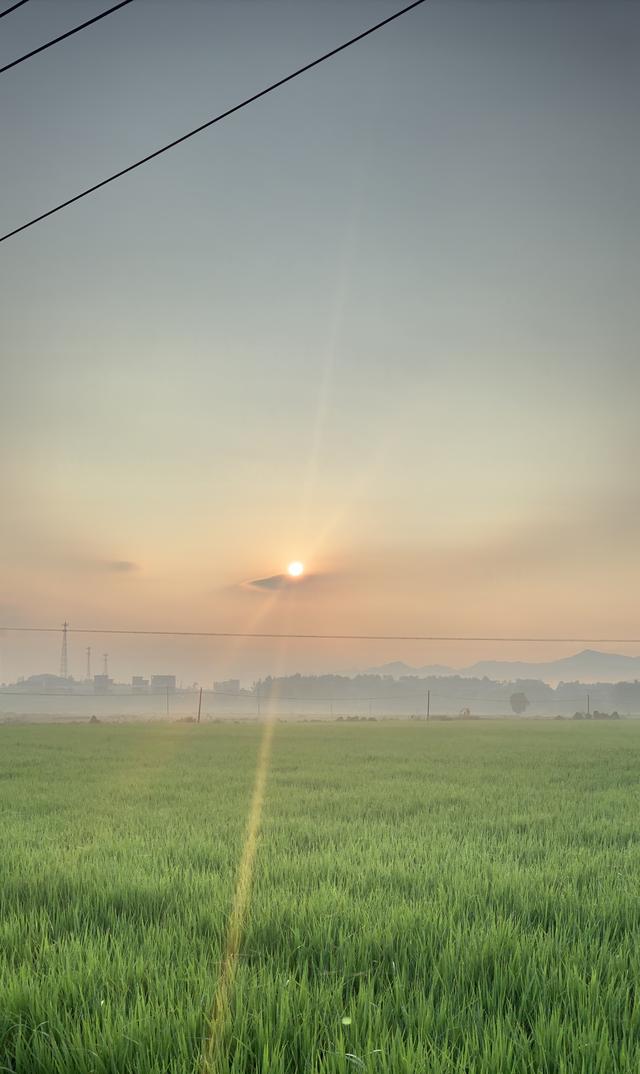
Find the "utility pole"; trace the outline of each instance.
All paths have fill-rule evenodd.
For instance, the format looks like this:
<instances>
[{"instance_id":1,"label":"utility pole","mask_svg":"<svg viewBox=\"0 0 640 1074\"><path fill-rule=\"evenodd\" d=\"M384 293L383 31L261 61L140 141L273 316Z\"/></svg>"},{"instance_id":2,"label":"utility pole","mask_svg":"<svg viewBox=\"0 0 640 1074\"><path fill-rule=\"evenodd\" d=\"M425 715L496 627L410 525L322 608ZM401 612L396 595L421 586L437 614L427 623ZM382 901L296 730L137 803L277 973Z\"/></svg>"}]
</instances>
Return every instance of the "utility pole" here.
<instances>
[{"instance_id":1,"label":"utility pole","mask_svg":"<svg viewBox=\"0 0 640 1074\"><path fill-rule=\"evenodd\" d=\"M430 689L428 689L427 694L427 712L426 717L428 721L430 718Z\"/></svg>"},{"instance_id":2,"label":"utility pole","mask_svg":"<svg viewBox=\"0 0 640 1074\"><path fill-rule=\"evenodd\" d=\"M103 653L103 675L108 678L108 653Z\"/></svg>"},{"instance_id":3,"label":"utility pole","mask_svg":"<svg viewBox=\"0 0 640 1074\"><path fill-rule=\"evenodd\" d=\"M198 710L197 717L197 723L200 724L201 720L201 715L202 695L203 691L201 686L199 692Z\"/></svg>"},{"instance_id":4,"label":"utility pole","mask_svg":"<svg viewBox=\"0 0 640 1074\"><path fill-rule=\"evenodd\" d=\"M91 646L87 646L86 651L86 680L89 681L91 680Z\"/></svg>"},{"instance_id":5,"label":"utility pole","mask_svg":"<svg viewBox=\"0 0 640 1074\"><path fill-rule=\"evenodd\" d=\"M591 695L587 694L587 715L590 715L590 696Z\"/></svg>"},{"instance_id":6,"label":"utility pole","mask_svg":"<svg viewBox=\"0 0 640 1074\"><path fill-rule=\"evenodd\" d=\"M69 623L65 620L62 627L63 631L60 664L60 676L65 679L68 678L68 643L67 638Z\"/></svg>"}]
</instances>

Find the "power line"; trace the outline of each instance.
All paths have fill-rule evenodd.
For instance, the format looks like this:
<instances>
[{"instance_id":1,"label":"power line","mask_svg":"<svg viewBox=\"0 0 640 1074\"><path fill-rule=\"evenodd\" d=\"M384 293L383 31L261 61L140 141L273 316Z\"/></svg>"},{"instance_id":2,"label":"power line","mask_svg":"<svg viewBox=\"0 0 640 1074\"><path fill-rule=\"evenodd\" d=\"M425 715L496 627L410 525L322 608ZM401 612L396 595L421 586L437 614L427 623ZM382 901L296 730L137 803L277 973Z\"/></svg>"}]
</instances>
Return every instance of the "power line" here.
<instances>
[{"instance_id":1,"label":"power line","mask_svg":"<svg viewBox=\"0 0 640 1074\"><path fill-rule=\"evenodd\" d=\"M8 239L129 173L223 120L329 59L424 3L427 0L414 0L414 2L314 60L310 62L232 107L124 168L42 213L0 237L0 243ZM6 68L1 68L0 73Z\"/></svg>"},{"instance_id":2,"label":"power line","mask_svg":"<svg viewBox=\"0 0 640 1074\"><path fill-rule=\"evenodd\" d=\"M510 695L503 696L459 695L438 693L431 690L431 699L436 698L442 701L462 701L488 703L510 703L511 699ZM531 697L527 694L527 700L532 704L545 704L576 703L584 700L585 693L587 692L585 683L585 692L579 697L565 697L561 695L556 696L555 693L543 698ZM511 689L519 680L514 680L507 689ZM403 699L402 695L399 700Z\"/></svg>"},{"instance_id":3,"label":"power line","mask_svg":"<svg viewBox=\"0 0 640 1074\"><path fill-rule=\"evenodd\" d=\"M131 691L116 689L107 692L79 691L68 689L37 691L0 689L0 700L4 697L55 697L63 699L84 698L115 700L132 697L156 700L165 696L165 690L161 688ZM275 704L284 701L319 705L333 703L395 702L400 703L412 700L424 700L426 694L424 690L418 692L383 695L311 697L274 693L260 693L260 700L264 705ZM469 701L479 703L510 703L510 697L452 695L431 692L431 697L445 702ZM249 702L257 700L257 693L240 694L236 692L202 689L204 698L229 697ZM578 697L548 696L544 698L527 698L531 704L574 704L584 701L585 693ZM178 701L184 697L199 696L200 688L179 688L170 694ZM598 692L591 683L591 696L597 696ZM611 688L619 683L601 684Z\"/></svg>"},{"instance_id":4,"label":"power line","mask_svg":"<svg viewBox=\"0 0 640 1074\"><path fill-rule=\"evenodd\" d=\"M269 689L265 680L260 680L260 697L264 703L284 701L292 701L308 703L351 702L400 702L410 700L424 699L428 681L458 677L453 675L426 677L422 680L425 684L424 689L408 691L402 689L398 680L398 689L395 693L369 694L365 695L337 694L326 696L281 693L277 688ZM164 696L165 687L147 687L143 689L123 690L117 684L115 690L105 693L88 690L75 690L72 686L41 690L13 689L0 688L0 698L6 696L107 697L147 697ZM430 689L431 697L444 701L463 701L501 703L510 703L510 693L499 695L475 695L439 692ZM551 693L543 697L526 695L531 704L560 703L575 703L584 700L584 692L579 696L556 695L554 687L549 687ZM233 697L237 699L255 700L257 692L226 691L202 687L203 696L218 697ZM200 687L175 687L175 696L199 695ZM601 683L597 684L583 684L595 695L619 683ZM509 683L504 689L511 690L513 683Z\"/></svg>"},{"instance_id":5,"label":"power line","mask_svg":"<svg viewBox=\"0 0 640 1074\"><path fill-rule=\"evenodd\" d=\"M0 74L4 73L9 70L51 47L99 21L123 7L134 1L132 0L120 0L119 3L106 10L81 24L62 34L33 49L0 68ZM6 14L14 8L11 8L1 14ZM20 3L14 6L20 6Z\"/></svg>"},{"instance_id":6,"label":"power line","mask_svg":"<svg viewBox=\"0 0 640 1074\"><path fill-rule=\"evenodd\" d=\"M19 0L8 8L0 12L0 18L1 18L8 14L27 3L29 0Z\"/></svg>"},{"instance_id":7,"label":"power line","mask_svg":"<svg viewBox=\"0 0 640 1074\"><path fill-rule=\"evenodd\" d=\"M618 644L640 644L640 637L513 636L463 635L420 635L305 633L297 633L187 630L121 628L69 627L69 633L123 636L189 637L268 640L361 641L410 642L491 643ZM44 626L20 626L0 624L0 631L27 633L59 633L60 627Z\"/></svg>"}]
</instances>

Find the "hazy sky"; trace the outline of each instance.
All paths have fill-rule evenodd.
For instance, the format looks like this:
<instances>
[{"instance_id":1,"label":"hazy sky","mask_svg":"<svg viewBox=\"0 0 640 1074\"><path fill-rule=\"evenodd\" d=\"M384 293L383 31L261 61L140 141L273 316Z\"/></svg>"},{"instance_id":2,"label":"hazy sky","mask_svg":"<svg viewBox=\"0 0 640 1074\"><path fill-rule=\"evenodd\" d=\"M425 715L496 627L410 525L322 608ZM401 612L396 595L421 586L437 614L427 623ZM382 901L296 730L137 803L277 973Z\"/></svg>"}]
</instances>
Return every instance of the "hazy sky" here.
<instances>
[{"instance_id":1,"label":"hazy sky","mask_svg":"<svg viewBox=\"0 0 640 1074\"><path fill-rule=\"evenodd\" d=\"M640 8L635 3L434 1L142 170L0 246L2 385L0 397L0 619L6 623L155 627L405 633L638 634L640 504L639 492ZM402 6L382 0L307 3L137 0L130 7L2 76L0 225L7 230L266 85ZM113 672L173 670L205 680L232 672L364 666L390 659L463 663L484 655L539 658L564 652L560 647L353 646L187 645L174 650L121 644ZM105 8L106 3L35 0L1 21L0 64ZM58 667L58 639L5 636L0 677ZM246 581L277 575L293 557L303 560L314 577L294 590L246 587ZM79 638L71 671L82 673Z\"/></svg>"}]
</instances>

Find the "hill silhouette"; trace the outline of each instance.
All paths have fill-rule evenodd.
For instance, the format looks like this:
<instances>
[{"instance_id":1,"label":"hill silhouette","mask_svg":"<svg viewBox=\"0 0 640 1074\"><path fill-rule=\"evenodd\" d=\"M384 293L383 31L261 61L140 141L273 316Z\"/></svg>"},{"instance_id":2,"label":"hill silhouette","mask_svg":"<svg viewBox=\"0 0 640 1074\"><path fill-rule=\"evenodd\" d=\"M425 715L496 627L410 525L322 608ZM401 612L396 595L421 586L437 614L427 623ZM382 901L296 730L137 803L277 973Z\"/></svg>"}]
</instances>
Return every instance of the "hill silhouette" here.
<instances>
[{"instance_id":1,"label":"hill silhouette","mask_svg":"<svg viewBox=\"0 0 640 1074\"><path fill-rule=\"evenodd\" d=\"M608 653L588 648L570 656L551 661L537 662L494 660L485 660L463 667L432 665L413 667L402 662L394 662L368 669L369 673L401 677L410 675L422 677L459 675L465 678L488 677L498 681L513 681L517 679L537 679L547 683L576 682L586 683L632 681L640 679L640 657L616 653Z\"/></svg>"}]
</instances>

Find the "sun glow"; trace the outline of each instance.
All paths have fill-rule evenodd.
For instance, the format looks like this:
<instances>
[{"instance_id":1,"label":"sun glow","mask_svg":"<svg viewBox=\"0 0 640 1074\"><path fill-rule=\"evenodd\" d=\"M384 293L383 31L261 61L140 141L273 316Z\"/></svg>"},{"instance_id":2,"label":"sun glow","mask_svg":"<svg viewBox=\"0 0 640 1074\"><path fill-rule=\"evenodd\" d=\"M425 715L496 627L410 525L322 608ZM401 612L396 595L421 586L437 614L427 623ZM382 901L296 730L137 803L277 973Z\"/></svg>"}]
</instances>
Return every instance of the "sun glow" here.
<instances>
[{"instance_id":1,"label":"sun glow","mask_svg":"<svg viewBox=\"0 0 640 1074\"><path fill-rule=\"evenodd\" d=\"M294 578L298 578L303 574L304 570L304 564L299 561L292 561L287 568L287 572L290 577Z\"/></svg>"}]
</instances>

